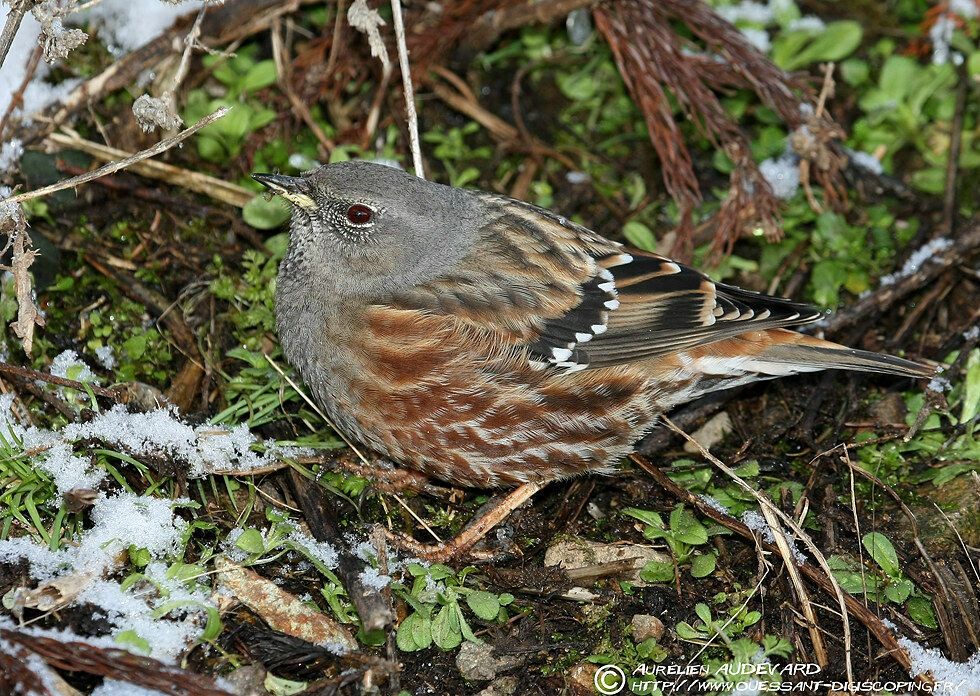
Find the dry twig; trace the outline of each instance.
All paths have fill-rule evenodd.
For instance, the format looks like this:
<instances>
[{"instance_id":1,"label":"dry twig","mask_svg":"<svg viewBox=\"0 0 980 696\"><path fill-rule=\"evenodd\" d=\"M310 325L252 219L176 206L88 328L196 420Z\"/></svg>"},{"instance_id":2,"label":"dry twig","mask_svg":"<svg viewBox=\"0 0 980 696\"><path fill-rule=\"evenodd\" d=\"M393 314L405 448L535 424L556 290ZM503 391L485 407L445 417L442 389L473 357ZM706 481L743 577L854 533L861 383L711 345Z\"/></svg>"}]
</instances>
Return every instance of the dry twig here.
<instances>
[{"instance_id":1,"label":"dry twig","mask_svg":"<svg viewBox=\"0 0 980 696\"><path fill-rule=\"evenodd\" d=\"M221 107L192 126L172 137L159 142L153 146L117 161L111 162L86 174L70 178L45 187L14 196L6 200L8 204L19 203L80 185L113 173L161 153L175 146L203 128L213 123L226 115L231 110L227 107Z\"/></svg>"}]
</instances>

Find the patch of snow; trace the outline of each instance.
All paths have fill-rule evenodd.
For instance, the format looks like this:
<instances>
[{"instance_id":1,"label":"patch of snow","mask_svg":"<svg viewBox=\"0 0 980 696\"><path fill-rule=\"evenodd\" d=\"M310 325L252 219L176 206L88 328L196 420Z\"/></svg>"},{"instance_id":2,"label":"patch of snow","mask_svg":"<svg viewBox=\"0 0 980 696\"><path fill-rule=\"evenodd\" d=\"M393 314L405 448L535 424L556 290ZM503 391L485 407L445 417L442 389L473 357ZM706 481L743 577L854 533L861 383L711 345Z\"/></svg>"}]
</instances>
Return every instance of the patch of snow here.
<instances>
[{"instance_id":1,"label":"patch of snow","mask_svg":"<svg viewBox=\"0 0 980 696\"><path fill-rule=\"evenodd\" d=\"M818 17L812 15L808 15L792 20L788 25L788 30L793 31L804 31L812 33L822 33L826 28L825 23Z\"/></svg>"},{"instance_id":2,"label":"patch of snow","mask_svg":"<svg viewBox=\"0 0 980 696\"><path fill-rule=\"evenodd\" d=\"M932 63L938 65L944 64L951 61L955 65L961 65L964 59L961 53L951 50L951 43L956 25L955 21L949 13L944 13L939 16L929 31L930 39L933 45Z\"/></svg>"},{"instance_id":3,"label":"patch of snow","mask_svg":"<svg viewBox=\"0 0 980 696\"><path fill-rule=\"evenodd\" d=\"M92 528L83 532L77 542L54 551L25 537L0 541L0 561L7 563L28 562L32 579L40 584L70 573L91 573L94 579L74 598L73 603L92 603L100 608L114 628L114 636L130 630L150 644L150 656L171 662L192 642L198 639L204 631L206 607L213 606L207 592L189 590L182 582L166 578L167 566L163 560L177 551L187 523L173 514L174 501L121 492L116 495L97 499L91 511ZM145 590L138 584L124 591L118 581L100 578L118 564L118 557L131 546L148 550L153 561L143 571L151 581ZM163 605L175 602L181 604L162 617L155 614ZM121 647L110 639L111 647ZM96 642L89 638L81 638L87 642Z\"/></svg>"},{"instance_id":4,"label":"patch of snow","mask_svg":"<svg viewBox=\"0 0 980 696\"><path fill-rule=\"evenodd\" d=\"M180 421L173 406L144 413L130 413L121 405L117 405L86 423L71 423L61 433L69 440L96 438L125 448L135 455L167 456L190 463L189 477L199 477L213 471L233 470L244 472L272 464L280 457L306 455L311 451L306 448L272 446L261 454L250 449L258 441L245 424L229 427L208 422L194 428Z\"/></svg>"},{"instance_id":5,"label":"patch of snow","mask_svg":"<svg viewBox=\"0 0 980 696\"><path fill-rule=\"evenodd\" d=\"M964 663L953 662L945 658L938 649L927 648L904 636L899 636L897 641L908 653L911 660L910 676L914 677L925 672L930 672L938 685L942 685L942 693L954 696L966 696L980 689L980 650Z\"/></svg>"},{"instance_id":6,"label":"patch of snow","mask_svg":"<svg viewBox=\"0 0 980 696\"><path fill-rule=\"evenodd\" d=\"M976 325L966 330L963 334L963 339L966 341L972 341L980 337L980 325Z\"/></svg>"},{"instance_id":7,"label":"patch of snow","mask_svg":"<svg viewBox=\"0 0 980 696\"><path fill-rule=\"evenodd\" d=\"M871 154L866 152L852 150L848 148L843 148L845 153L853 164L869 171L877 175L882 174L884 170L881 161Z\"/></svg>"},{"instance_id":8,"label":"patch of snow","mask_svg":"<svg viewBox=\"0 0 980 696\"><path fill-rule=\"evenodd\" d=\"M327 542L318 541L309 535L297 530L289 534L288 539L298 545L303 547L311 556L319 561L328 568L333 569L337 567L338 563L338 554L335 548Z\"/></svg>"},{"instance_id":9,"label":"patch of snow","mask_svg":"<svg viewBox=\"0 0 980 696\"><path fill-rule=\"evenodd\" d=\"M179 550L182 535L187 523L173 514L173 505L182 501L173 501L161 498L141 497L129 492L122 491L111 497L104 496L97 499L89 514L95 526L83 534L80 546L74 550L74 565L77 571L100 571L113 564L113 558L131 545L147 550L153 558L162 558Z\"/></svg>"},{"instance_id":10,"label":"patch of snow","mask_svg":"<svg viewBox=\"0 0 980 696\"><path fill-rule=\"evenodd\" d=\"M712 496L705 494L700 494L699 498L713 509L726 514L730 514L728 508L715 498Z\"/></svg>"},{"instance_id":11,"label":"patch of snow","mask_svg":"<svg viewBox=\"0 0 980 696\"><path fill-rule=\"evenodd\" d=\"M73 455L71 446L67 442L60 441L50 446L44 457L37 462L36 467L51 475L59 494L63 495L75 489L94 489L106 478L105 470L93 468L90 459Z\"/></svg>"},{"instance_id":12,"label":"patch of snow","mask_svg":"<svg viewBox=\"0 0 980 696\"><path fill-rule=\"evenodd\" d=\"M69 349L64 351L54 358L49 368L49 372L54 376L68 379L72 379L84 383L97 381L96 377L75 351ZM82 369L76 374L69 378L68 372L70 369L79 365Z\"/></svg>"},{"instance_id":13,"label":"patch of snow","mask_svg":"<svg viewBox=\"0 0 980 696\"><path fill-rule=\"evenodd\" d=\"M916 272L937 253L950 248L953 244L952 240L942 237L938 237L925 244L914 252L899 271L880 278L880 286L886 286L911 275Z\"/></svg>"},{"instance_id":14,"label":"patch of snow","mask_svg":"<svg viewBox=\"0 0 980 696\"><path fill-rule=\"evenodd\" d=\"M108 370L113 370L117 365L113 346L109 345L105 345L95 349L95 356L101 366Z\"/></svg>"},{"instance_id":15,"label":"patch of snow","mask_svg":"<svg viewBox=\"0 0 980 696\"><path fill-rule=\"evenodd\" d=\"M569 171L566 175L566 181L570 184L575 185L585 183L591 180L590 175L584 172L574 171Z\"/></svg>"},{"instance_id":16,"label":"patch of snow","mask_svg":"<svg viewBox=\"0 0 980 696\"><path fill-rule=\"evenodd\" d=\"M949 0L948 7L949 12L960 16L965 19L970 19L978 17L980 10L975 0Z\"/></svg>"},{"instance_id":17,"label":"patch of snow","mask_svg":"<svg viewBox=\"0 0 980 696\"><path fill-rule=\"evenodd\" d=\"M288 161L289 165L297 170L304 171L315 169L321 166L319 162L301 153L294 153L289 156Z\"/></svg>"},{"instance_id":18,"label":"patch of snow","mask_svg":"<svg viewBox=\"0 0 980 696\"><path fill-rule=\"evenodd\" d=\"M930 380L930 382L926 385L928 390L941 393L952 389L952 385L949 379L939 376L937 376Z\"/></svg>"},{"instance_id":19,"label":"patch of snow","mask_svg":"<svg viewBox=\"0 0 980 696\"><path fill-rule=\"evenodd\" d=\"M715 8L715 12L724 19L733 24L741 21L764 25L771 23L774 19L774 11L769 5L751 0L744 0L737 4L727 5Z\"/></svg>"},{"instance_id":20,"label":"patch of snow","mask_svg":"<svg viewBox=\"0 0 980 696\"><path fill-rule=\"evenodd\" d=\"M129 0L103 0L89 9L73 14L70 19L73 24L94 23L99 30L99 38L105 42L111 53L117 57L142 46L155 38L171 27L178 18L196 11L204 4L198 0L174 3L155 0L136 2Z\"/></svg>"},{"instance_id":21,"label":"patch of snow","mask_svg":"<svg viewBox=\"0 0 980 696\"><path fill-rule=\"evenodd\" d=\"M105 679L101 685L91 692L91 696L166 696L165 693L157 690L139 686L130 683L109 679Z\"/></svg>"},{"instance_id":22,"label":"patch of snow","mask_svg":"<svg viewBox=\"0 0 980 696\"><path fill-rule=\"evenodd\" d=\"M771 47L771 41L768 33L764 29L750 28L742 28L740 31L747 41L763 53L767 53Z\"/></svg>"},{"instance_id":23,"label":"patch of snow","mask_svg":"<svg viewBox=\"0 0 980 696\"><path fill-rule=\"evenodd\" d=\"M383 590L391 583L392 579L389 575L383 575L375 568L369 566L362 570L359 576L360 581L366 586L379 590Z\"/></svg>"},{"instance_id":24,"label":"patch of snow","mask_svg":"<svg viewBox=\"0 0 980 696\"><path fill-rule=\"evenodd\" d=\"M799 189L799 178L800 174L798 157L785 154L778 159L770 158L763 161L759 166L760 172L772 189L775 196L782 200L791 199Z\"/></svg>"},{"instance_id":25,"label":"patch of snow","mask_svg":"<svg viewBox=\"0 0 980 696\"><path fill-rule=\"evenodd\" d=\"M14 168L19 162L24 152L22 141L18 139L13 139L0 145L0 172L7 172Z\"/></svg>"},{"instance_id":26,"label":"patch of snow","mask_svg":"<svg viewBox=\"0 0 980 696\"><path fill-rule=\"evenodd\" d=\"M775 544L775 539L772 529L762 514L756 511L748 510L743 513L741 520L749 529L759 534L762 539L768 543ZM806 561L806 555L797 548L794 541L787 535L783 532L786 541L797 563L801 565Z\"/></svg>"}]
</instances>

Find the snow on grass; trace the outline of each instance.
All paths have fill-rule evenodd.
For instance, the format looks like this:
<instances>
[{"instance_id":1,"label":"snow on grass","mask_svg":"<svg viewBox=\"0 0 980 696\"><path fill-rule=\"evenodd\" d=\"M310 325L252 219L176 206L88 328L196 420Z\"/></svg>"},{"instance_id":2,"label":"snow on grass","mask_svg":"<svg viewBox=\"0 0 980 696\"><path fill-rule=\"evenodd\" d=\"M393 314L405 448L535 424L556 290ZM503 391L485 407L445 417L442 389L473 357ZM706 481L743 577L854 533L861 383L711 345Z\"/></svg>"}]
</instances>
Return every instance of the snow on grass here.
<instances>
[{"instance_id":1,"label":"snow on grass","mask_svg":"<svg viewBox=\"0 0 980 696\"><path fill-rule=\"evenodd\" d=\"M90 458L80 457L73 454L71 446L67 442L56 441L36 463L37 467L50 475L59 494L63 495L73 490L80 489L95 489L105 478L107 474L104 470L92 467Z\"/></svg>"},{"instance_id":2,"label":"snow on grass","mask_svg":"<svg viewBox=\"0 0 980 696\"><path fill-rule=\"evenodd\" d=\"M61 432L66 439L75 440L95 438L124 449L133 456L164 456L189 464L188 476L199 477L211 472L232 470L243 473L273 464L282 456L297 456L311 453L305 448L271 446L263 453L253 451L252 446L259 442L244 423L229 428L209 422L193 427L181 421L173 407L161 408L145 413L129 413L123 405L117 405L108 411L101 413L89 422L68 424Z\"/></svg>"},{"instance_id":3,"label":"snow on grass","mask_svg":"<svg viewBox=\"0 0 980 696\"><path fill-rule=\"evenodd\" d=\"M96 377L78 354L72 350L65 350L54 358L49 368L50 374L62 378L75 380L81 382L91 382L98 381Z\"/></svg>"},{"instance_id":4,"label":"snow on grass","mask_svg":"<svg viewBox=\"0 0 980 696\"><path fill-rule=\"evenodd\" d=\"M318 541L311 536L301 531L297 530L289 533L288 540L304 548L307 553L325 566L330 569L335 569L338 564L338 554L335 548L327 542Z\"/></svg>"},{"instance_id":5,"label":"snow on grass","mask_svg":"<svg viewBox=\"0 0 980 696\"><path fill-rule=\"evenodd\" d=\"M167 458L187 468L190 476L201 476L213 470L249 470L275 462L279 456L309 452L301 448L271 447L261 453L251 450L258 441L245 424L229 427L208 422L194 427L181 421L173 408L162 408L146 413L130 413L120 404L84 423L71 423L57 432L20 424L13 415L14 394L0 395L0 426L11 450L50 476L59 495L80 488L101 490L86 514L88 526L69 542L54 550L40 540L26 536L0 541L0 564L26 565L32 587L68 576L89 576L87 585L71 603L95 605L111 626L111 635L121 641L114 647L126 647L171 662L203 635L209 610L217 611L207 592L167 576L172 564L179 564L189 525L173 509L190 501L136 495L126 491L105 491L106 470L97 466L94 457L75 454L80 441L95 440L134 456ZM68 350L57 357L50 369L53 374L79 379L95 379L78 355ZM336 567L337 553L331 546L298 534L294 540L328 567ZM125 588L118 577L128 565L127 552L136 550L147 565L141 570L145 579Z\"/></svg>"},{"instance_id":6,"label":"snow on grass","mask_svg":"<svg viewBox=\"0 0 980 696\"><path fill-rule=\"evenodd\" d=\"M872 154L862 151L857 151L844 147L843 150L850 160L854 165L869 171L876 175L880 175L884 172L882 162Z\"/></svg>"},{"instance_id":7,"label":"snow on grass","mask_svg":"<svg viewBox=\"0 0 980 696\"><path fill-rule=\"evenodd\" d=\"M92 578L72 603L76 605L90 604L100 608L105 620L113 627L112 634L117 639L131 634L149 646L149 654L158 659L171 662L204 633L206 607L213 606L207 592L190 590L180 582L167 578L165 560L174 556L180 548L187 523L173 513L173 506L181 502L121 492L96 499L90 514L93 525L72 544L55 551L26 537L0 541L0 562L15 564L22 561L28 563L31 578L41 584L66 575L88 574ZM143 571L151 581L149 591L137 584L126 590L111 576L130 547L145 550L153 561ZM160 616L164 604L178 605ZM174 616L175 620L167 620L166 615Z\"/></svg>"},{"instance_id":8,"label":"snow on grass","mask_svg":"<svg viewBox=\"0 0 980 696\"><path fill-rule=\"evenodd\" d=\"M938 686L942 687L941 693L953 696L970 696L980 690L980 650L964 663L953 662L945 658L938 649L927 648L906 637L898 636L897 641L909 654L911 661L910 676L914 677L930 671Z\"/></svg>"}]
</instances>

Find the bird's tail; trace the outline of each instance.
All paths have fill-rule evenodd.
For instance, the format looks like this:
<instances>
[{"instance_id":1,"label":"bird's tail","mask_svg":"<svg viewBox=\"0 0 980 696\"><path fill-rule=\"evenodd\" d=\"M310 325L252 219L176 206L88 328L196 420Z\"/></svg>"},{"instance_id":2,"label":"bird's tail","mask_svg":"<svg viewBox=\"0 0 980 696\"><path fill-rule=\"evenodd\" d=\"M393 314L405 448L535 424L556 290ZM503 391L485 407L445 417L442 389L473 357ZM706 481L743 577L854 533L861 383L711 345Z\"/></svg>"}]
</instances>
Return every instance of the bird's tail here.
<instances>
[{"instance_id":1,"label":"bird's tail","mask_svg":"<svg viewBox=\"0 0 980 696\"><path fill-rule=\"evenodd\" d=\"M927 377L935 374L937 368L893 356L850 348L834 343L786 330L777 329L766 332L772 342L751 359L756 368L765 368L761 372L788 370L789 372L837 369L861 371L910 377Z\"/></svg>"},{"instance_id":2,"label":"bird's tail","mask_svg":"<svg viewBox=\"0 0 980 696\"><path fill-rule=\"evenodd\" d=\"M872 372L908 377L930 377L936 373L934 367L892 356L854 349L784 329L769 329L749 332L715 342L693 347L669 356L661 356L648 362L649 369L659 382L675 382L682 386L675 390L673 405L683 403L707 393L768 379L828 369L839 369Z\"/></svg>"}]
</instances>

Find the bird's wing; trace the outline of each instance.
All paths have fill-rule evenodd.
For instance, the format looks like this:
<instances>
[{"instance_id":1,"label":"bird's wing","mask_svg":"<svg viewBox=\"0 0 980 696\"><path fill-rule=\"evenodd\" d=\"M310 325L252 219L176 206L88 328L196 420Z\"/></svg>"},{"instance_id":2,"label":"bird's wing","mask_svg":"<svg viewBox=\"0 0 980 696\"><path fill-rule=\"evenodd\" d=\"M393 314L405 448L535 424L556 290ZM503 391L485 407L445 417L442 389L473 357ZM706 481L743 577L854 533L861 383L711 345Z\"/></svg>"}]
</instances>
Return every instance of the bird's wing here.
<instances>
[{"instance_id":1,"label":"bird's wing","mask_svg":"<svg viewBox=\"0 0 980 696\"><path fill-rule=\"evenodd\" d=\"M526 203L482 193L497 211L475 250L450 273L393 298L393 305L452 315L464 323L492 332L502 341L528 347L538 366L575 370L621 364L724 339L750 331L798 325L817 319L821 314L807 306L717 283L698 271L658 255L631 249L606 239L549 211Z\"/></svg>"}]
</instances>

